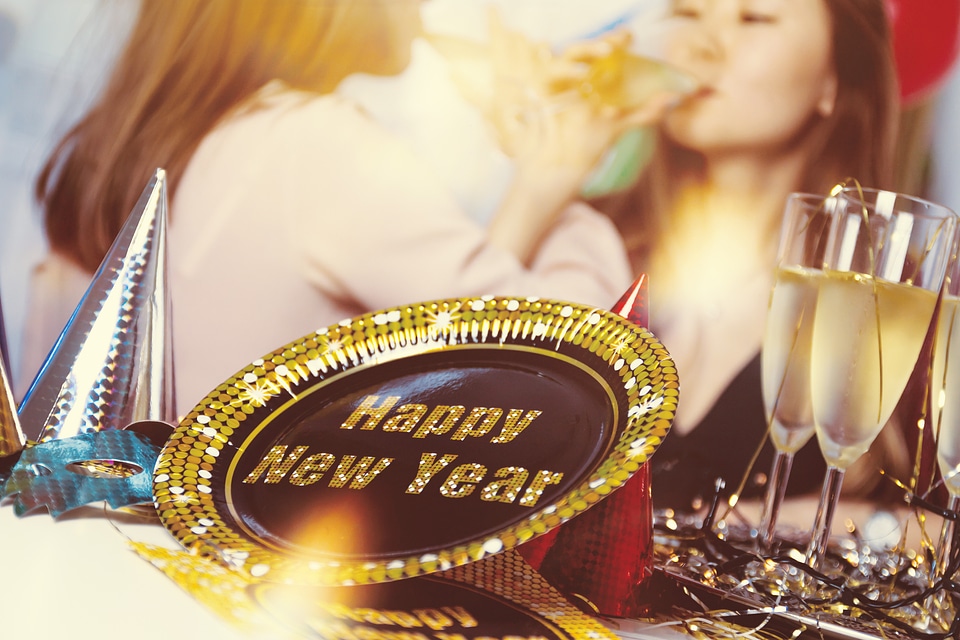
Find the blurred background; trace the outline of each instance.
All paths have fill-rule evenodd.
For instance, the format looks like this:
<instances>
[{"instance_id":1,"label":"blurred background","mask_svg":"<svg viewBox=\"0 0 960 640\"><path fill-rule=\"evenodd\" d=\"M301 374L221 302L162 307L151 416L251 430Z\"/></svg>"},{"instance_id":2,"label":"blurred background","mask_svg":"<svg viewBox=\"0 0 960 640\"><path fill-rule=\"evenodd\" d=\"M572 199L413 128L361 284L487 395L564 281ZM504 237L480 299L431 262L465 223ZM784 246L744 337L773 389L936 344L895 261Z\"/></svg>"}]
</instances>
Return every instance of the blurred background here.
<instances>
[{"instance_id":1,"label":"blurred background","mask_svg":"<svg viewBox=\"0 0 960 640\"><path fill-rule=\"evenodd\" d=\"M29 271L45 250L39 211L32 194L32 183L52 144L62 135L96 95L128 31L139 0L0 0L0 296L13 369L17 366ZM403 75L391 78L352 77L341 89L362 103L379 121L402 136L434 167L470 215L483 222L493 211L511 174L511 163L497 148L479 113L464 101L445 69L445 61L424 41L415 46L413 62ZM656 56L658 27L662 25L666 0L431 0L422 6L427 31L481 40L485 37L487 4L499 4L505 23L558 48L621 24L633 30L636 49ZM902 190L960 209L960 117L960 75L953 66L953 43L943 53L923 32L923 20L899 31L900 39L913 38L920 49L903 63L929 69L928 58L938 56L936 73L918 78L919 87L904 108L900 170ZM894 14L906 2L889 1ZM951 4L925 1L921 7Z\"/></svg>"}]
</instances>

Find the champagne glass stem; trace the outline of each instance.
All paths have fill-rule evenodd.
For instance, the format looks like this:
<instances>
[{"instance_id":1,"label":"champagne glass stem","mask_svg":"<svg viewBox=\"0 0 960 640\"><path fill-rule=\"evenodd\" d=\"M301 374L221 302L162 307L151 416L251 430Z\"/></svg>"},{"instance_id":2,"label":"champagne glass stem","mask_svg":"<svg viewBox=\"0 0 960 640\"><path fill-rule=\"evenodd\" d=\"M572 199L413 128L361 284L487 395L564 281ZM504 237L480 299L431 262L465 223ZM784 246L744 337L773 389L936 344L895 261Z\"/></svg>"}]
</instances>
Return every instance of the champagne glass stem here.
<instances>
[{"instance_id":1,"label":"champagne glass stem","mask_svg":"<svg viewBox=\"0 0 960 640\"><path fill-rule=\"evenodd\" d=\"M936 549L936 557L929 571L929 586L932 587L937 581L947 573L951 557L958 542L956 537L958 532L955 521L946 517L943 522L938 543ZM925 611L931 625L939 625L939 629L948 629L957 612L947 589L939 589L927 598L924 604ZM948 505L948 510L957 511L960 507L960 496L951 494Z\"/></svg>"},{"instance_id":2,"label":"champagne glass stem","mask_svg":"<svg viewBox=\"0 0 960 640\"><path fill-rule=\"evenodd\" d=\"M932 572L931 578L934 580L942 575L948 564L954 545L957 544L956 535L957 530L955 521L949 518L945 518L942 525L939 542L937 548L937 557ZM955 512L960 511L960 495L951 494L948 505L948 509Z\"/></svg>"},{"instance_id":3,"label":"champagne glass stem","mask_svg":"<svg viewBox=\"0 0 960 640\"><path fill-rule=\"evenodd\" d=\"M772 463L768 486L764 501L759 532L759 547L762 552L767 552L771 549L779 513L784 497L793 461L794 454L777 450Z\"/></svg>"},{"instance_id":4,"label":"champagne glass stem","mask_svg":"<svg viewBox=\"0 0 960 640\"><path fill-rule=\"evenodd\" d=\"M831 465L828 467L818 507L809 547L806 556L807 564L819 571L821 562L826 553L831 531L834 516L839 499L844 475L844 470Z\"/></svg>"}]
</instances>

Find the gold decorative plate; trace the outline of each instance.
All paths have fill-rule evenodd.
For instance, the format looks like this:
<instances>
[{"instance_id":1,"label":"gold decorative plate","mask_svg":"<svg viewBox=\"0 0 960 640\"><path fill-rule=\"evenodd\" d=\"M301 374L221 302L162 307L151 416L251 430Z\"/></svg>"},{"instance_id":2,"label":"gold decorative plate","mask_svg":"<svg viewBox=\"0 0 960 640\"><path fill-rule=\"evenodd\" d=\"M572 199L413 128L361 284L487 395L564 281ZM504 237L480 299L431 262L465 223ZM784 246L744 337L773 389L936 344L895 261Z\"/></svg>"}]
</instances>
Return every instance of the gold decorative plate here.
<instances>
[{"instance_id":1,"label":"gold decorative plate","mask_svg":"<svg viewBox=\"0 0 960 640\"><path fill-rule=\"evenodd\" d=\"M623 484L653 453L669 429L677 406L678 380L672 359L650 332L608 311L555 300L485 297L433 301L366 314L312 333L252 363L211 392L181 423L163 449L154 474L154 500L162 522L184 547L208 554L261 580L302 584L345 585L382 582L449 569L516 546L563 523Z\"/></svg>"},{"instance_id":2,"label":"gold decorative plate","mask_svg":"<svg viewBox=\"0 0 960 640\"><path fill-rule=\"evenodd\" d=\"M552 640L617 640L617 636L597 620L585 614L570 603L512 549L448 571L401 581L346 587L289 585L273 583L253 583L246 589L246 599L278 625L302 638L399 638L403 640L425 640L429 638L444 638L448 640L481 640L493 638Z\"/></svg>"}]
</instances>

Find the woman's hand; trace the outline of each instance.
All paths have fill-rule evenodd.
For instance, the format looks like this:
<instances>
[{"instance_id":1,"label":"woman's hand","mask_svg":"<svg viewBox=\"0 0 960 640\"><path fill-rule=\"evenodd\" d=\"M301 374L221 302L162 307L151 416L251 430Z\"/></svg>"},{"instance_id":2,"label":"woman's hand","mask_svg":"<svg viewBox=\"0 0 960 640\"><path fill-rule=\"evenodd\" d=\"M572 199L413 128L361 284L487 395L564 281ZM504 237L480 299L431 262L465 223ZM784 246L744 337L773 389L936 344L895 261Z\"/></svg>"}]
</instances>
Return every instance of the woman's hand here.
<instances>
[{"instance_id":1,"label":"woman's hand","mask_svg":"<svg viewBox=\"0 0 960 640\"><path fill-rule=\"evenodd\" d=\"M491 241L510 250L522 260L530 261L540 242L563 208L578 196L582 184L614 141L627 130L656 123L682 93L669 85L643 78L647 92L627 91L634 80L628 74L647 70L626 64L638 59L626 51L631 38L627 32L612 33L603 39L579 44L556 56L547 46L506 28L495 9L490 10L490 53L493 75L491 97L484 108L502 149L516 160L516 180L490 226Z\"/></svg>"},{"instance_id":2,"label":"woman's hand","mask_svg":"<svg viewBox=\"0 0 960 640\"><path fill-rule=\"evenodd\" d=\"M493 71L493 89L485 111L502 149L519 163L546 169L553 167L570 171L582 179L617 138L629 129L653 124L660 119L670 104L681 95L680 91L659 79L659 64L629 54L630 33L623 31L614 32L601 39L577 44L556 56L549 48L505 27L496 9L490 10L490 54Z\"/></svg>"},{"instance_id":3,"label":"woman's hand","mask_svg":"<svg viewBox=\"0 0 960 640\"><path fill-rule=\"evenodd\" d=\"M490 240L528 263L542 239L565 206L578 197L584 181L616 139L630 129L657 123L672 103L694 88L691 82L678 81L678 74L659 63L629 53L630 35L626 31L612 32L603 38L576 44L557 54L548 47L504 26L496 7L489 8L489 45L485 45L447 36L427 36L433 46L451 62L452 77L465 97L483 112L501 149L515 161L516 177L489 228Z\"/></svg>"}]
</instances>

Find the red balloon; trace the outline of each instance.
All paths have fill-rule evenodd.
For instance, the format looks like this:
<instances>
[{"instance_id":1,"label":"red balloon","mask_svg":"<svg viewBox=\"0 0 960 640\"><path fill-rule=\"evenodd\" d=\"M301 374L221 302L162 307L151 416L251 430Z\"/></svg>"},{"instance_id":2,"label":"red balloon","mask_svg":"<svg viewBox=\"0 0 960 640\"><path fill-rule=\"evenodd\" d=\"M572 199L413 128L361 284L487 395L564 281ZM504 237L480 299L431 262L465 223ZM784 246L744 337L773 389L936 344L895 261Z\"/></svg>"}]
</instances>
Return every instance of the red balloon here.
<instances>
[{"instance_id":1,"label":"red balloon","mask_svg":"<svg viewBox=\"0 0 960 640\"><path fill-rule=\"evenodd\" d=\"M891 22L894 53L900 85L901 103L908 104L921 100L936 91L948 76L960 51L960 0L886 0L887 8Z\"/></svg>"}]
</instances>

